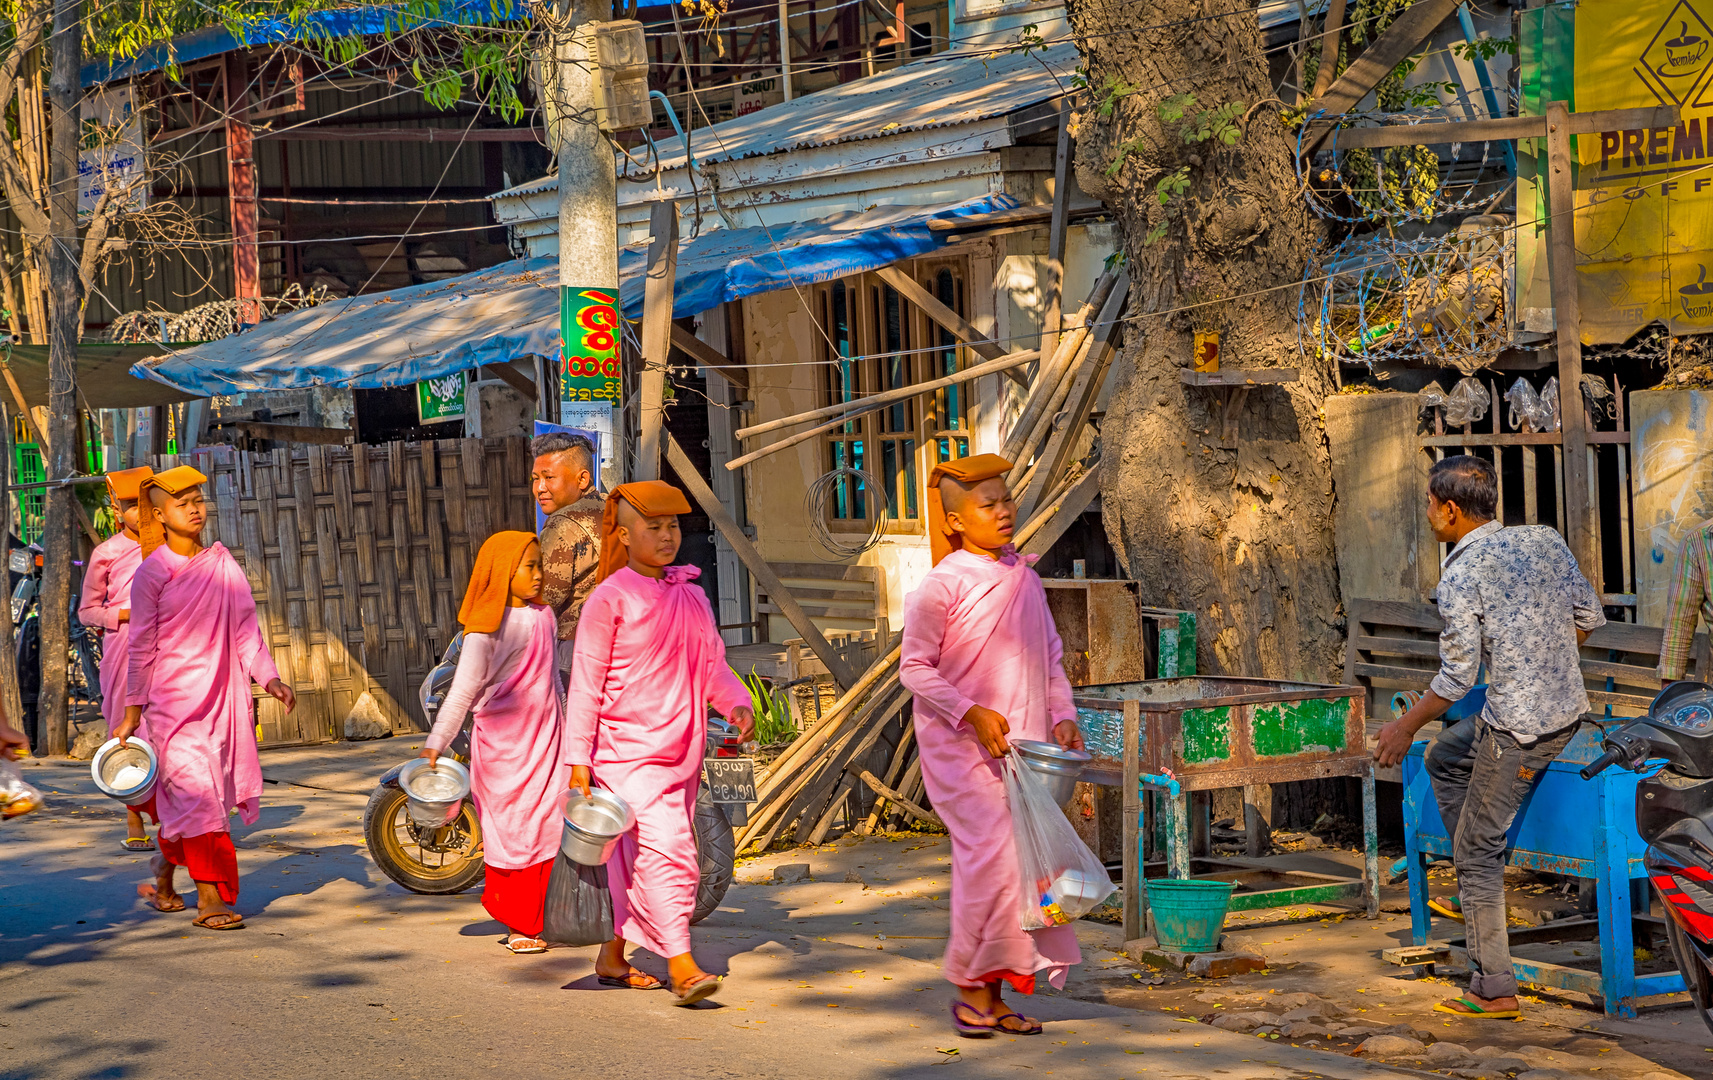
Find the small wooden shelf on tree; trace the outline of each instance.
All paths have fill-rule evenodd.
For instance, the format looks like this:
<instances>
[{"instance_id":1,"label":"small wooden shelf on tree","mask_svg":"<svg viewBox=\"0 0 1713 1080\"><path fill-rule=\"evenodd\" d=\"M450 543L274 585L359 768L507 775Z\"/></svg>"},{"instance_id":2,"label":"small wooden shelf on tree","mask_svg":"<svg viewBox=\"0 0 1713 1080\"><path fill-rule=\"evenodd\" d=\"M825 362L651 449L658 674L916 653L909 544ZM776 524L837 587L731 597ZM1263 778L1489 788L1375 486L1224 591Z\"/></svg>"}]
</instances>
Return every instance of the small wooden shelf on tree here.
<instances>
[{"instance_id":1,"label":"small wooden shelf on tree","mask_svg":"<svg viewBox=\"0 0 1713 1080\"><path fill-rule=\"evenodd\" d=\"M1181 370L1180 379L1185 385L1211 388L1223 392L1222 436L1218 446L1232 450L1237 446L1236 422L1250 389L1264 385L1276 385L1300 381L1300 372L1297 368L1229 369L1205 372L1186 367Z\"/></svg>"},{"instance_id":2,"label":"small wooden shelf on tree","mask_svg":"<svg viewBox=\"0 0 1713 1080\"><path fill-rule=\"evenodd\" d=\"M1181 372L1181 381L1187 385L1210 387L1248 387L1265 384L1279 384L1300 381L1300 371L1295 368L1270 368L1246 370L1226 369L1210 372L1197 371L1185 367Z\"/></svg>"}]
</instances>

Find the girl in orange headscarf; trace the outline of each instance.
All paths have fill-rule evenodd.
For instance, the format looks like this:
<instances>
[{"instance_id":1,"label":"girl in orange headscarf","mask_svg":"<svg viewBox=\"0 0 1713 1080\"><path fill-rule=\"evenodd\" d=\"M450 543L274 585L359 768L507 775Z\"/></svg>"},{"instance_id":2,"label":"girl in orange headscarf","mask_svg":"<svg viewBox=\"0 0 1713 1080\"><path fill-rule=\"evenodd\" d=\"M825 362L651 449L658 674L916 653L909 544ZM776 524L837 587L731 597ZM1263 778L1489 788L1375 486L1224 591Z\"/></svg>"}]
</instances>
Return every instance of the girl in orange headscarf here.
<instances>
[{"instance_id":1,"label":"girl in orange headscarf","mask_svg":"<svg viewBox=\"0 0 1713 1080\"><path fill-rule=\"evenodd\" d=\"M480 550L459 618L465 630L455 675L421 756L434 764L473 712L470 768L472 793L482 830L486 871L483 906L510 931L505 946L516 954L545 952L542 934L547 886L563 829L557 803L565 793L569 774L560 757L562 725L556 657L556 622L553 611L539 602L542 580L538 540L532 533L509 531L491 535Z\"/></svg>"}]
</instances>

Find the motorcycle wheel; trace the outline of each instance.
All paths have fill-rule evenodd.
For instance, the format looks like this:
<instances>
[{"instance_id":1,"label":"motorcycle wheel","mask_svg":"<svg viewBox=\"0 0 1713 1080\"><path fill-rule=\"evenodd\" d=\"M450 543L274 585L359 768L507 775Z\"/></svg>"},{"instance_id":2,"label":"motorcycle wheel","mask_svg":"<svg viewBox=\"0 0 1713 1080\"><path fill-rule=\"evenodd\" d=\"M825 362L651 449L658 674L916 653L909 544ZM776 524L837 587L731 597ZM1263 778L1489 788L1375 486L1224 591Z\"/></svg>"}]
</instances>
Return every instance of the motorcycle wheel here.
<instances>
[{"instance_id":1,"label":"motorcycle wheel","mask_svg":"<svg viewBox=\"0 0 1713 1080\"><path fill-rule=\"evenodd\" d=\"M1713 1033L1713 975L1696 945L1688 940L1682 929L1668 913L1664 920L1668 942L1693 1001L1697 1012L1709 1031Z\"/></svg>"},{"instance_id":2,"label":"motorcycle wheel","mask_svg":"<svg viewBox=\"0 0 1713 1080\"><path fill-rule=\"evenodd\" d=\"M716 910L731 885L735 864L735 840L732 828L723 810L712 801L711 792L704 786L699 789L694 816L694 823L700 876L695 907L691 921L693 925L702 921Z\"/></svg>"},{"instance_id":3,"label":"motorcycle wheel","mask_svg":"<svg viewBox=\"0 0 1713 1080\"><path fill-rule=\"evenodd\" d=\"M407 796L401 788L381 785L371 796L364 815L364 832L371 858L386 876L406 889L420 894L439 895L461 893L481 879L485 866L479 852L481 833L473 806L466 800L458 820L438 831L439 838L426 838L410 823L407 813Z\"/></svg>"}]
</instances>

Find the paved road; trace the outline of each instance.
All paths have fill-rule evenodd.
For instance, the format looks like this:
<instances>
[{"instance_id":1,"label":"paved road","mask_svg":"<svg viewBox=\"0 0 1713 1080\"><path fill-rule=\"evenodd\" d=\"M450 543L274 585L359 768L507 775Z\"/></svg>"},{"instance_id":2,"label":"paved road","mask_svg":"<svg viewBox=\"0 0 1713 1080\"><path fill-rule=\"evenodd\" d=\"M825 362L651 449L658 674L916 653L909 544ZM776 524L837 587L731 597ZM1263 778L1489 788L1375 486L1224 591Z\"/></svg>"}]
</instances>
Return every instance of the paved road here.
<instances>
[{"instance_id":1,"label":"paved road","mask_svg":"<svg viewBox=\"0 0 1713 1080\"><path fill-rule=\"evenodd\" d=\"M86 772L66 765L37 764L26 775L52 793L48 809L0 827L0 1079L220 1077L280 1080L383 1077L636 1076L874 1078L962 1075L1092 1077L1362 1078L1411 1075L1342 1056L1270 1044L1184 1021L1055 995L1031 1001L1031 1011L1050 1021L1046 1037L975 1042L953 1038L945 1019L947 992L933 961L946 926L944 845L870 840L860 863L864 882L820 882L787 888L740 884L695 935L704 964L729 976L716 1001L694 1010L675 1009L666 994L598 988L589 948L512 958L474 895L423 898L393 886L369 863L359 836L364 797L328 789L362 790L324 769L316 789L282 782L267 788L260 824L236 832L248 929L220 934L191 928L189 914L157 915L136 901L135 884L148 879L147 863L118 849L124 822L117 806L95 793ZM1088 926L1088 979L1113 958L1098 947L1112 932ZM294 775L270 755L265 773ZM402 745L371 755L402 756Z\"/></svg>"}]
</instances>

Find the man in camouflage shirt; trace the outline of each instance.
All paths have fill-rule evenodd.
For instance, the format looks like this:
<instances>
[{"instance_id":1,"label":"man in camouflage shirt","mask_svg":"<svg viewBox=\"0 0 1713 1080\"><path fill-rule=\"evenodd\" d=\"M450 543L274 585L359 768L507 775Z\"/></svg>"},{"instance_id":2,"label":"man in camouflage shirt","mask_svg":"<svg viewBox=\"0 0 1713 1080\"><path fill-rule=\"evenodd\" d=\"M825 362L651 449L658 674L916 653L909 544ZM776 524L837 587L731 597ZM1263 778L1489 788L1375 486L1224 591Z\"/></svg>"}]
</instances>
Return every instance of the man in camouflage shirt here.
<instances>
[{"instance_id":1,"label":"man in camouflage shirt","mask_svg":"<svg viewBox=\"0 0 1713 1080\"><path fill-rule=\"evenodd\" d=\"M557 432L536 436L530 444L534 459L531 477L532 493L547 519L539 533L543 580L542 601L554 611L557 619L558 667L562 675L570 670L574 636L581 606L594 586L599 557L603 501L595 492L595 451L589 440L581 435Z\"/></svg>"}]
</instances>

